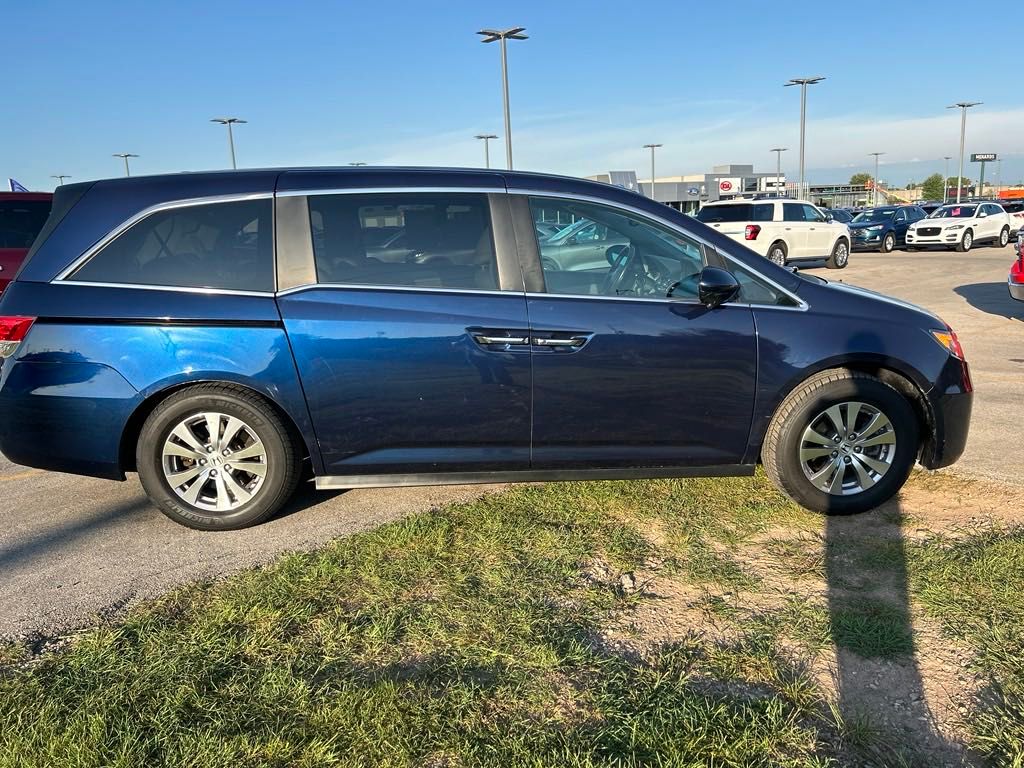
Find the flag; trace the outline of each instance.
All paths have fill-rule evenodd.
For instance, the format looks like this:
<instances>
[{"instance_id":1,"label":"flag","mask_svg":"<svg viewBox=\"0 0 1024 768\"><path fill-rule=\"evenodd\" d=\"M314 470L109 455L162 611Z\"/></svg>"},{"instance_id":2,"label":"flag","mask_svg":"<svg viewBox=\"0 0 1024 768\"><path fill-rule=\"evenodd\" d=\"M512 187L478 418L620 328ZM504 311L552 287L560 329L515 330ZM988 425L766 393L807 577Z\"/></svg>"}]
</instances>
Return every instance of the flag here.
<instances>
[{"instance_id":1,"label":"flag","mask_svg":"<svg viewBox=\"0 0 1024 768\"><path fill-rule=\"evenodd\" d=\"M13 178L9 178L10 191L15 192L28 192L29 190Z\"/></svg>"}]
</instances>

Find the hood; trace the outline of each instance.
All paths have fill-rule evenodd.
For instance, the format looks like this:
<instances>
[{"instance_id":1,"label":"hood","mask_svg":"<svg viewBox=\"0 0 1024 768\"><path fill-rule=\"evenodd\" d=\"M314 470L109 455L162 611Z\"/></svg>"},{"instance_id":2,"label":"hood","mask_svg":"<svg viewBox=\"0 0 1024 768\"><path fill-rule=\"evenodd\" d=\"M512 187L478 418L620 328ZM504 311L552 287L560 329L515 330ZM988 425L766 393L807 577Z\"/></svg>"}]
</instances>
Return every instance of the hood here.
<instances>
[{"instance_id":1,"label":"hood","mask_svg":"<svg viewBox=\"0 0 1024 768\"><path fill-rule=\"evenodd\" d=\"M904 311L907 316L907 321L916 323L922 327L941 329L947 325L939 317L932 312L915 304L867 289L841 282L829 282L824 285L814 285L813 293L824 292L839 292L851 298L868 303L881 302ZM812 291L800 291L802 296L813 303L812 295Z\"/></svg>"},{"instance_id":2,"label":"hood","mask_svg":"<svg viewBox=\"0 0 1024 768\"><path fill-rule=\"evenodd\" d=\"M866 229L877 226L882 227L892 223L892 219L886 219L888 220L867 222L867 221L854 223L854 222L847 224L847 227L852 230L859 230Z\"/></svg>"}]
</instances>

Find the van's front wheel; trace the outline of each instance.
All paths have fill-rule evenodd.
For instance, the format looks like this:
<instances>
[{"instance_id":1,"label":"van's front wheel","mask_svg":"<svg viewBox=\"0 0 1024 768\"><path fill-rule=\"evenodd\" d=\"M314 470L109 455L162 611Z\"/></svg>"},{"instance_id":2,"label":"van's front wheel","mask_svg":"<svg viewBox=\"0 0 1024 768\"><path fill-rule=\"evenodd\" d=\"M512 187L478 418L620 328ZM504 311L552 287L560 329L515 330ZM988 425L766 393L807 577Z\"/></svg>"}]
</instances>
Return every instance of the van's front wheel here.
<instances>
[{"instance_id":1,"label":"van's front wheel","mask_svg":"<svg viewBox=\"0 0 1024 768\"><path fill-rule=\"evenodd\" d=\"M228 385L202 384L177 392L161 402L147 419L141 431L136 453L138 473L148 497L169 517L182 525L203 530L226 530L242 528L260 523L278 511L295 489L302 465L286 425L263 399L244 388Z\"/></svg>"},{"instance_id":2,"label":"van's front wheel","mask_svg":"<svg viewBox=\"0 0 1024 768\"><path fill-rule=\"evenodd\" d=\"M848 514L866 511L886 502L903 486L916 459L919 445L919 428L917 418L909 401L891 386L870 375L846 370L830 370L812 377L790 394L779 408L768 429L762 451L763 466L777 487L807 509L834 514Z\"/></svg>"}]
</instances>

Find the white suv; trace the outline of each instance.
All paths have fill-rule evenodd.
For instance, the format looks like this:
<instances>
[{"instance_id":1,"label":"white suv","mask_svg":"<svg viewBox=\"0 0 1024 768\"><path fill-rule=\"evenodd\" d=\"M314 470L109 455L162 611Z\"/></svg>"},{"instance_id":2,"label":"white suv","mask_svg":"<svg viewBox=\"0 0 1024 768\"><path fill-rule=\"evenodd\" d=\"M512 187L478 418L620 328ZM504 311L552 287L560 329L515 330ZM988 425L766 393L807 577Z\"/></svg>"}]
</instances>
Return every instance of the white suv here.
<instances>
[{"instance_id":1,"label":"white suv","mask_svg":"<svg viewBox=\"0 0 1024 768\"><path fill-rule=\"evenodd\" d=\"M1004 248L1010 240L1011 218L998 204L982 202L945 205L931 213L928 217L911 225L907 231L906 243L909 250L936 246L955 249L961 252L969 251L975 243L987 241Z\"/></svg>"},{"instance_id":2,"label":"white suv","mask_svg":"<svg viewBox=\"0 0 1024 768\"><path fill-rule=\"evenodd\" d=\"M775 200L742 200L713 202L702 207L697 216L699 220L729 236L782 267L789 261L805 259L827 259L828 268L844 269L848 262L851 238L849 230L845 224L834 221L811 203L799 200L779 199Z\"/></svg>"}]
</instances>

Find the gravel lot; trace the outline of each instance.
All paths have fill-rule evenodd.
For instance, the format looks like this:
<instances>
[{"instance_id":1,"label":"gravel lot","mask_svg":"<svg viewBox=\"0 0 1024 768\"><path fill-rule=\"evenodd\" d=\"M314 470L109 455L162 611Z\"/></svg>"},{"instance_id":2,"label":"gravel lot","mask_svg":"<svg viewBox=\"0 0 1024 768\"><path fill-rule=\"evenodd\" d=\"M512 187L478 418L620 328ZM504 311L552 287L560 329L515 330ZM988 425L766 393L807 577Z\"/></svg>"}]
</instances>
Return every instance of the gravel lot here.
<instances>
[{"instance_id":1,"label":"gravel lot","mask_svg":"<svg viewBox=\"0 0 1024 768\"><path fill-rule=\"evenodd\" d=\"M136 479L119 483L25 469L0 458L0 572L0 636L51 635L81 627L95 616L116 612L139 600L154 596L187 581L212 577L269 560L282 551L301 549L456 499L471 498L494 487L451 487L316 493L311 488L300 491L287 513L253 530L213 534L191 531L175 525L148 504ZM968 354L977 390L972 431L967 453L956 469L1010 483L1024 483L1024 450L1010 439L1024 399L1024 304L1010 300L1005 285L1012 249L980 248L968 254L932 253L852 254L850 266L841 273L808 266L816 273L891 294L935 310L958 331Z\"/></svg>"}]
</instances>

